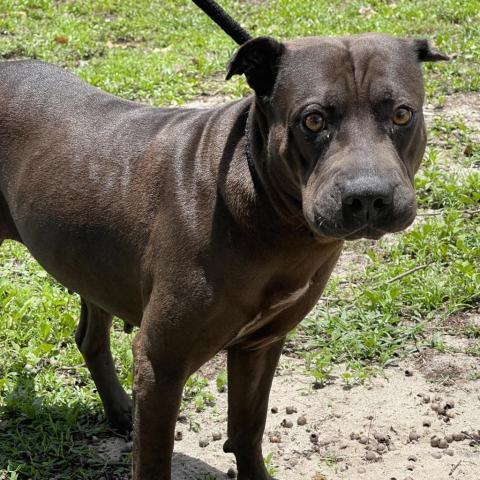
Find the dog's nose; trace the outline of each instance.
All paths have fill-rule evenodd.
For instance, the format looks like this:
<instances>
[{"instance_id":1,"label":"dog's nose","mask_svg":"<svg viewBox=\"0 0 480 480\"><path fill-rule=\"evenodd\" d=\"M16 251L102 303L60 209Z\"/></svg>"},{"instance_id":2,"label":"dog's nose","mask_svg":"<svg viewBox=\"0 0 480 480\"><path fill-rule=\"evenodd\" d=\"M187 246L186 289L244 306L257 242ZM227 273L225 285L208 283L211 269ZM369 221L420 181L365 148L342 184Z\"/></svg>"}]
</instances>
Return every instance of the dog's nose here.
<instances>
[{"instance_id":1,"label":"dog's nose","mask_svg":"<svg viewBox=\"0 0 480 480\"><path fill-rule=\"evenodd\" d=\"M352 217L365 223L373 223L380 217L384 216L390 209L393 201L393 189L388 185L377 182L373 183L367 182L356 182L349 185L344 191L342 197L342 205L344 213L347 217Z\"/></svg>"}]
</instances>

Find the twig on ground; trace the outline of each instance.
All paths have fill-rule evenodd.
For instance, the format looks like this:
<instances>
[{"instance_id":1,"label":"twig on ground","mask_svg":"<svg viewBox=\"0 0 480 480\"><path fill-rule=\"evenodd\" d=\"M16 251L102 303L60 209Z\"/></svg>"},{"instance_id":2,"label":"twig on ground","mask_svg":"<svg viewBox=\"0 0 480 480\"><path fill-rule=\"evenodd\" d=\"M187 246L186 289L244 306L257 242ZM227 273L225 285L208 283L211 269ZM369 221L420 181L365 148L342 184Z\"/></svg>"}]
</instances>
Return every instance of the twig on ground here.
<instances>
[{"instance_id":1,"label":"twig on ground","mask_svg":"<svg viewBox=\"0 0 480 480\"><path fill-rule=\"evenodd\" d=\"M474 444L480 445L480 439L466 431L462 431L461 433L462 433L468 438L474 442L476 443Z\"/></svg>"},{"instance_id":2,"label":"twig on ground","mask_svg":"<svg viewBox=\"0 0 480 480\"><path fill-rule=\"evenodd\" d=\"M425 268L429 266L429 264L424 264L415 267L392 278L385 282L386 284L390 284L403 278L415 272Z\"/></svg>"},{"instance_id":3,"label":"twig on ground","mask_svg":"<svg viewBox=\"0 0 480 480\"><path fill-rule=\"evenodd\" d=\"M55 366L54 369L58 371L72 371L76 372L80 370L82 368L87 366L85 365L81 365L77 366Z\"/></svg>"},{"instance_id":4,"label":"twig on ground","mask_svg":"<svg viewBox=\"0 0 480 480\"><path fill-rule=\"evenodd\" d=\"M320 297L321 302L322 301L329 302L339 302L341 299L338 297L332 297L322 296L324 297Z\"/></svg>"},{"instance_id":5,"label":"twig on ground","mask_svg":"<svg viewBox=\"0 0 480 480\"><path fill-rule=\"evenodd\" d=\"M461 463L462 461L463 460L459 460L451 469L449 473L449 476L451 476L455 471Z\"/></svg>"},{"instance_id":6,"label":"twig on ground","mask_svg":"<svg viewBox=\"0 0 480 480\"><path fill-rule=\"evenodd\" d=\"M438 210L429 212L421 212L417 213L418 218L419 217L427 217L440 216L445 214L447 212L443 209ZM477 214L480 214L480 208L478 209L469 209L457 210L461 213L462 213L466 215L473 216Z\"/></svg>"}]
</instances>

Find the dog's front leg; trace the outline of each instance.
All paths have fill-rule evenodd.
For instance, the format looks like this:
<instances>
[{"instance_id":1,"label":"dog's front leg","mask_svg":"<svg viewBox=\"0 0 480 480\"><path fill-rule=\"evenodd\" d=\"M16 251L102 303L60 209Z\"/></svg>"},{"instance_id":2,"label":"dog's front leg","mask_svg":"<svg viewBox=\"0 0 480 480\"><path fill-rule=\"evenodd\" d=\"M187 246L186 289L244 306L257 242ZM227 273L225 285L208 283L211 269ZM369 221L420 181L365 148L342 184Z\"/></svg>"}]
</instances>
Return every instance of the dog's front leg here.
<instances>
[{"instance_id":1,"label":"dog's front leg","mask_svg":"<svg viewBox=\"0 0 480 480\"><path fill-rule=\"evenodd\" d=\"M224 446L224 450L235 454L239 473L238 480L272 480L266 469L263 459L261 443L266 421L269 394L276 366L277 366L285 339L283 338L274 343L259 349L251 350L237 346L230 348L228 352L228 439Z\"/></svg>"},{"instance_id":2,"label":"dog's front leg","mask_svg":"<svg viewBox=\"0 0 480 480\"><path fill-rule=\"evenodd\" d=\"M134 442L133 465L133 480L171 480L171 465L174 437L174 431L180 404L183 387L187 377L186 369L179 363L167 358L169 353L163 352L164 343L163 338L153 338L141 330L134 342Z\"/></svg>"}]
</instances>

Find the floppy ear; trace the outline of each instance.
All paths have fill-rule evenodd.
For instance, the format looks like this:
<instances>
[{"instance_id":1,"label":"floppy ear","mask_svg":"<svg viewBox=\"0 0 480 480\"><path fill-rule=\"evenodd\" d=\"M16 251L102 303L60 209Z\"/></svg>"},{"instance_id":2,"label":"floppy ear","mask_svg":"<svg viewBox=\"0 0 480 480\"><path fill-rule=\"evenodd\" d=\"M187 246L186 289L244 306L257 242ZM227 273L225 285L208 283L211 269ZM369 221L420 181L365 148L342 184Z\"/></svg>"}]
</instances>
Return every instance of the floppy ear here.
<instances>
[{"instance_id":1,"label":"floppy ear","mask_svg":"<svg viewBox=\"0 0 480 480\"><path fill-rule=\"evenodd\" d=\"M228 80L234 75L238 75L245 74L248 83L253 89L259 97L263 98L271 95L277 77L279 61L285 49L283 44L269 37L259 37L248 41L240 47L230 62L228 68L226 79Z\"/></svg>"},{"instance_id":2,"label":"floppy ear","mask_svg":"<svg viewBox=\"0 0 480 480\"><path fill-rule=\"evenodd\" d=\"M426 39L418 39L413 41L413 46L418 58L419 62L440 61L446 61L451 59L446 55L441 53L437 50L432 48L429 43Z\"/></svg>"}]
</instances>

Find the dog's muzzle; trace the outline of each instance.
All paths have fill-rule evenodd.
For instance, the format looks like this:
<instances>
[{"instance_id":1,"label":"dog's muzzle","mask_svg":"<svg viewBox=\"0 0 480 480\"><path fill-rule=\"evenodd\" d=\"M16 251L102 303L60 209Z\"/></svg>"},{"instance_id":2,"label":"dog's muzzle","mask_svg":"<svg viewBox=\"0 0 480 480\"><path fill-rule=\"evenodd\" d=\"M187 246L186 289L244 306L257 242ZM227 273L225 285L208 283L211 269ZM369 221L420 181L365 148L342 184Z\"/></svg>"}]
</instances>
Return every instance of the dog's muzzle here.
<instances>
[{"instance_id":1,"label":"dog's muzzle","mask_svg":"<svg viewBox=\"0 0 480 480\"><path fill-rule=\"evenodd\" d=\"M361 238L378 239L384 234L403 230L414 220L416 212L416 205L413 187L391 182L378 177L362 177L322 192L318 196L315 202L313 216L314 220L311 226L319 234L323 236L352 240Z\"/></svg>"}]
</instances>

